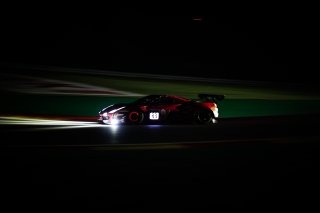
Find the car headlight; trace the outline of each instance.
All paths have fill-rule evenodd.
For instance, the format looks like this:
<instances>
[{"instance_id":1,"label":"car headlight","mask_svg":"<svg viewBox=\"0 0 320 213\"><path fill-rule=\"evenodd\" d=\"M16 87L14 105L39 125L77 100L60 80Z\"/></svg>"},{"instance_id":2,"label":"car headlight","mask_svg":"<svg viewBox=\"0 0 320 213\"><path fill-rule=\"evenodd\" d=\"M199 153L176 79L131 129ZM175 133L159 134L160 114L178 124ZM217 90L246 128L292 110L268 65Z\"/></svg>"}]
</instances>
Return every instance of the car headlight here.
<instances>
[{"instance_id":1,"label":"car headlight","mask_svg":"<svg viewBox=\"0 0 320 213\"><path fill-rule=\"evenodd\" d=\"M120 117L123 117L125 115L122 113L116 113L112 116L118 118Z\"/></svg>"},{"instance_id":2,"label":"car headlight","mask_svg":"<svg viewBox=\"0 0 320 213\"><path fill-rule=\"evenodd\" d=\"M113 125L116 125L120 123L120 122L117 118L113 118L111 121L112 126Z\"/></svg>"}]
</instances>

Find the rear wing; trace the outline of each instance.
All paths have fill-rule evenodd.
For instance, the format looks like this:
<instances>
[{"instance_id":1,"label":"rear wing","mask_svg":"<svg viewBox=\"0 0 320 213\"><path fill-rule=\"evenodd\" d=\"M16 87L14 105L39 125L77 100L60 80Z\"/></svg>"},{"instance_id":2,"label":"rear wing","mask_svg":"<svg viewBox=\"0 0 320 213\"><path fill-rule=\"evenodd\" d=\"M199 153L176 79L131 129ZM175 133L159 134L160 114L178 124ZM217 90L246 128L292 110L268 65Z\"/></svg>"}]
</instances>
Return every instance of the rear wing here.
<instances>
[{"instance_id":1,"label":"rear wing","mask_svg":"<svg viewBox=\"0 0 320 213\"><path fill-rule=\"evenodd\" d=\"M221 101L225 99L225 95L209 94L198 94L199 99L207 101L211 101L215 102L217 101Z\"/></svg>"}]
</instances>

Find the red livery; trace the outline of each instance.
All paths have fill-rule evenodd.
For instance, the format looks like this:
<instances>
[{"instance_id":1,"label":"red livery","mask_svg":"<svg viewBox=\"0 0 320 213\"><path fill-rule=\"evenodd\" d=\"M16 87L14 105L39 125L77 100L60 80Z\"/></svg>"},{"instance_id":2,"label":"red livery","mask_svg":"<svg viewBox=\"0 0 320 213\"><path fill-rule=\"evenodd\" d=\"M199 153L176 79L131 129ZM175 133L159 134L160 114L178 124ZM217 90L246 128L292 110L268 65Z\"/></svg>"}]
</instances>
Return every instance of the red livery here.
<instances>
[{"instance_id":1,"label":"red livery","mask_svg":"<svg viewBox=\"0 0 320 213\"><path fill-rule=\"evenodd\" d=\"M99 117L98 122L105 124L167 124L171 123L173 124L177 123L204 124L212 124L216 122L219 116L217 101L224 99L224 95L198 94L199 98L195 100L172 95L149 95L141 98L131 103L119 103L111 105L103 109L99 113Z\"/></svg>"}]
</instances>

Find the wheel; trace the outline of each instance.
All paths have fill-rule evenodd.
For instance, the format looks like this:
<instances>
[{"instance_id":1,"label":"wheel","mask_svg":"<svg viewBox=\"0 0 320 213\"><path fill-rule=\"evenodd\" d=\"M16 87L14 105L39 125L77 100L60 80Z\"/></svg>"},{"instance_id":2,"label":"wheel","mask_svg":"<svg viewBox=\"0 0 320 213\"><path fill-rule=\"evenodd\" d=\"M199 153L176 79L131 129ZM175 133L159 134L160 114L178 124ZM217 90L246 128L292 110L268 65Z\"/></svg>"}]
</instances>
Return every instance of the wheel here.
<instances>
[{"instance_id":1,"label":"wheel","mask_svg":"<svg viewBox=\"0 0 320 213\"><path fill-rule=\"evenodd\" d=\"M194 123L197 124L212 124L216 122L216 118L215 120L214 115L212 111L207 109L198 109L194 114Z\"/></svg>"},{"instance_id":2,"label":"wheel","mask_svg":"<svg viewBox=\"0 0 320 213\"><path fill-rule=\"evenodd\" d=\"M144 118L144 113L140 110L131 110L128 114L128 118L127 120L129 124L141 124L143 122Z\"/></svg>"}]
</instances>

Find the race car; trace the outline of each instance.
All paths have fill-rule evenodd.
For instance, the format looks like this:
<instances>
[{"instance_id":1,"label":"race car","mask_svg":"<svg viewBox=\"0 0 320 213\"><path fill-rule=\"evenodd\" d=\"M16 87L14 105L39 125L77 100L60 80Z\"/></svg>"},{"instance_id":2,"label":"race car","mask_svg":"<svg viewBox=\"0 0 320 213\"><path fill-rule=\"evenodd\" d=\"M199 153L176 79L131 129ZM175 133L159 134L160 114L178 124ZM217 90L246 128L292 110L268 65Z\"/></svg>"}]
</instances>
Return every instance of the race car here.
<instances>
[{"instance_id":1,"label":"race car","mask_svg":"<svg viewBox=\"0 0 320 213\"><path fill-rule=\"evenodd\" d=\"M133 102L129 103L117 103L106 107L100 111L98 121L99 123L112 125L119 124L182 124L199 124L206 125L216 123L219 116L217 101L223 100L225 97L224 95L204 94L198 94L198 99L191 99L173 95L150 95L140 98Z\"/></svg>"}]
</instances>

